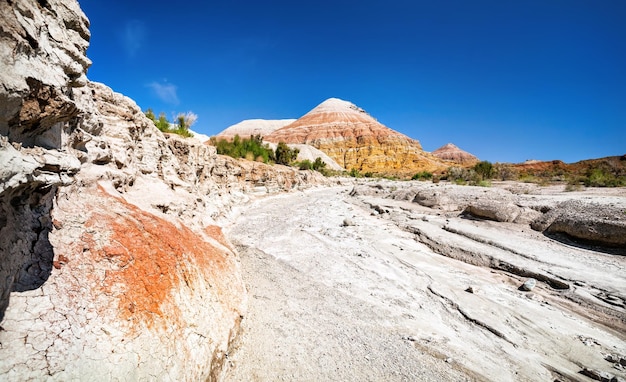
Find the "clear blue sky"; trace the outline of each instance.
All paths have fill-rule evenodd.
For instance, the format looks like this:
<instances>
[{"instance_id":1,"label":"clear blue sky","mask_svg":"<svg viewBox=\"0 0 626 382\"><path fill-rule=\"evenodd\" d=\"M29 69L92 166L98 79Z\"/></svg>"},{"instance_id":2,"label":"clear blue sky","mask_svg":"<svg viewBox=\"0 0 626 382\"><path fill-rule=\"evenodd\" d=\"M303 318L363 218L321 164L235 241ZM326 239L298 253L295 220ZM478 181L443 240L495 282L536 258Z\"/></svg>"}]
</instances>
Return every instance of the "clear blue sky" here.
<instances>
[{"instance_id":1,"label":"clear blue sky","mask_svg":"<svg viewBox=\"0 0 626 382\"><path fill-rule=\"evenodd\" d=\"M450 141L485 160L516 163L529 159L574 161L626 153L626 0L463 0L421 1L417 0L251 1L84 1L80 3L91 22L92 41L87 54L94 62L87 75L92 80L104 83L135 100L144 111L150 107L171 117L176 112L193 111L200 116L194 130L211 136L241 120L254 118L275 119L300 117L328 97L337 97L357 104L386 126L419 140L428 152Z\"/></svg>"}]
</instances>

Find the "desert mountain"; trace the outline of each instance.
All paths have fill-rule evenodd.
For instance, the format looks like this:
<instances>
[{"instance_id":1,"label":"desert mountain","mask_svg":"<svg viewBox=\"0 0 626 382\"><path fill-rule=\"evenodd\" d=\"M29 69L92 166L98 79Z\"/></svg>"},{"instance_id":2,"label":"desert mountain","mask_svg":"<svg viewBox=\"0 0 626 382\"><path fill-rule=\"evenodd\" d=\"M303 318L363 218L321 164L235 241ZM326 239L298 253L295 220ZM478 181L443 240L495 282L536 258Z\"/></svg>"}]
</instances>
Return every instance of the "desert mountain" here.
<instances>
[{"instance_id":1,"label":"desert mountain","mask_svg":"<svg viewBox=\"0 0 626 382\"><path fill-rule=\"evenodd\" d=\"M470 165L474 164L478 162L478 158L472 154L461 149L457 146L451 143L448 143L443 146L439 148L432 152L432 156L433 155L441 159L446 160L452 161L461 165Z\"/></svg>"},{"instance_id":2,"label":"desert mountain","mask_svg":"<svg viewBox=\"0 0 626 382\"><path fill-rule=\"evenodd\" d=\"M419 142L387 127L380 123L362 109L349 102L331 97L297 120L265 136L265 140L272 142L281 142L312 145L325 153L346 169L356 169L362 172L369 172L405 175L424 170L435 170L447 167L439 159L423 151Z\"/></svg>"},{"instance_id":3,"label":"desert mountain","mask_svg":"<svg viewBox=\"0 0 626 382\"><path fill-rule=\"evenodd\" d=\"M264 137L279 129L296 121L295 119L268 120L260 119L251 119L242 121L225 129L216 136L217 138L232 139L235 135L239 135L242 138L246 138L252 135L260 135Z\"/></svg>"}]
</instances>

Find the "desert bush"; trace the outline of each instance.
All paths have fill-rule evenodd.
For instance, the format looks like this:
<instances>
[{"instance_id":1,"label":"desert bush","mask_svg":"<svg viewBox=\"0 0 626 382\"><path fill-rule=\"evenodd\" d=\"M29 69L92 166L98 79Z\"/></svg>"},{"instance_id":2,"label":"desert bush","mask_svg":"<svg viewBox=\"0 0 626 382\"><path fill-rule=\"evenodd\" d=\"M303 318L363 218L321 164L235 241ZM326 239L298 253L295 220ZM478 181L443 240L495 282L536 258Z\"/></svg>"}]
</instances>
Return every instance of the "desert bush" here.
<instances>
[{"instance_id":1,"label":"desert bush","mask_svg":"<svg viewBox=\"0 0 626 382\"><path fill-rule=\"evenodd\" d=\"M448 169L446 176L447 180L456 184L463 185L470 183L470 184L474 185L481 181L480 177L477 172L473 169L469 169L453 166Z\"/></svg>"},{"instance_id":2,"label":"desert bush","mask_svg":"<svg viewBox=\"0 0 626 382\"><path fill-rule=\"evenodd\" d=\"M275 151L275 160L277 164L288 165L292 165L290 164L296 160L299 150L295 148L293 149L289 148L285 142L279 142Z\"/></svg>"},{"instance_id":3,"label":"desert bush","mask_svg":"<svg viewBox=\"0 0 626 382\"><path fill-rule=\"evenodd\" d=\"M480 180L490 179L493 175L494 171L492 163L488 161L481 161L474 166L473 169L480 178Z\"/></svg>"},{"instance_id":4,"label":"desert bush","mask_svg":"<svg viewBox=\"0 0 626 382\"><path fill-rule=\"evenodd\" d=\"M503 181L510 180L515 180L519 179L519 171L512 166L513 165L500 163L495 163L493 166L494 177Z\"/></svg>"},{"instance_id":5,"label":"desert bush","mask_svg":"<svg viewBox=\"0 0 626 382\"><path fill-rule=\"evenodd\" d=\"M249 160L254 160L265 163L272 163L275 159L275 153L267 144L263 144L262 137L259 135L252 135L248 138L241 139L237 134L232 141L224 139L217 139L216 137L212 137L209 142L211 145L215 146L218 154L230 156L234 158L245 158Z\"/></svg>"},{"instance_id":6,"label":"desert bush","mask_svg":"<svg viewBox=\"0 0 626 382\"><path fill-rule=\"evenodd\" d=\"M319 157L318 158L317 156L312 165L312 169L318 171L325 169L327 164Z\"/></svg>"},{"instance_id":7,"label":"desert bush","mask_svg":"<svg viewBox=\"0 0 626 382\"><path fill-rule=\"evenodd\" d=\"M603 168L596 168L589 171L583 181L585 186L592 187L617 187L626 186L626 177L621 176L617 176Z\"/></svg>"},{"instance_id":8,"label":"desert bush","mask_svg":"<svg viewBox=\"0 0 626 382\"><path fill-rule=\"evenodd\" d=\"M153 111L150 107L145 113L146 117L152 121L159 130L165 133L172 133L187 137L192 137L193 135L188 129L197 121L197 115L191 112L183 113L179 113L176 119L178 124L171 123L162 111L157 119Z\"/></svg>"},{"instance_id":9,"label":"desert bush","mask_svg":"<svg viewBox=\"0 0 626 382\"><path fill-rule=\"evenodd\" d=\"M300 170L310 170L313 168L313 164L310 160L306 159L298 163L298 166Z\"/></svg>"},{"instance_id":10,"label":"desert bush","mask_svg":"<svg viewBox=\"0 0 626 382\"><path fill-rule=\"evenodd\" d=\"M429 180L433 178L433 174L432 173L427 171L423 171L423 172L416 173L411 179L414 180Z\"/></svg>"},{"instance_id":11,"label":"desert bush","mask_svg":"<svg viewBox=\"0 0 626 382\"><path fill-rule=\"evenodd\" d=\"M362 177L362 176L359 171L355 168L353 168L349 171L348 175L351 177L359 178Z\"/></svg>"}]
</instances>

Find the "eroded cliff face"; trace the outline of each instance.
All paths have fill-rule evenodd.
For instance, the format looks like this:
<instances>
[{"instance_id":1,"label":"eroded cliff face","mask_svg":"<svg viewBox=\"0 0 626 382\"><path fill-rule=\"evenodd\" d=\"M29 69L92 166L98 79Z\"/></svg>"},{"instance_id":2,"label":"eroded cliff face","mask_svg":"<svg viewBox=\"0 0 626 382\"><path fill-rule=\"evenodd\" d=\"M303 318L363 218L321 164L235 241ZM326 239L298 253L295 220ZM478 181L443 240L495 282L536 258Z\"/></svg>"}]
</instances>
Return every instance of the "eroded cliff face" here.
<instances>
[{"instance_id":1,"label":"eroded cliff face","mask_svg":"<svg viewBox=\"0 0 626 382\"><path fill-rule=\"evenodd\" d=\"M447 167L439 159L423 151L419 142L381 124L364 111L353 104L336 98L332 98L325 101L296 121L265 136L266 141L305 144L311 145L325 153L346 170L354 169L364 172L409 176L418 171L435 171Z\"/></svg>"},{"instance_id":2,"label":"eroded cliff face","mask_svg":"<svg viewBox=\"0 0 626 382\"><path fill-rule=\"evenodd\" d=\"M176 380L219 380L226 355L245 313L246 295L236 254L215 222L235 204L246 201L250 192L264 193L295 189L326 181L319 175L283 167L241 162L216 155L215 150L196 141L162 135L131 100L101 84L86 81L85 72L90 63L85 54L89 38L88 21L75 1L0 2L0 46L2 65L0 93L0 309L0 379L11 380L169 379Z\"/></svg>"}]
</instances>

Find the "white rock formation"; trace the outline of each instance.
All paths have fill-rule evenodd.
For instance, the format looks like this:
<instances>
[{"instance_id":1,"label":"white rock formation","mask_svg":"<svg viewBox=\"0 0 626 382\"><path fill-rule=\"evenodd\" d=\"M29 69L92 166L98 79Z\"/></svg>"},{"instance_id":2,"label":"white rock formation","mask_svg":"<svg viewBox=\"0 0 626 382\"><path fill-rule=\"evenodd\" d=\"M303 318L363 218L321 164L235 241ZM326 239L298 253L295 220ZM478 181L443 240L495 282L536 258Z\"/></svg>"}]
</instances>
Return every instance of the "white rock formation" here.
<instances>
[{"instance_id":1,"label":"white rock formation","mask_svg":"<svg viewBox=\"0 0 626 382\"><path fill-rule=\"evenodd\" d=\"M215 136L218 138L231 139L238 135L242 138L247 138L251 135L260 135L263 137L295 121L295 119L265 120L263 119L252 119L248 120L245 120L238 123L227 128Z\"/></svg>"},{"instance_id":2,"label":"white rock formation","mask_svg":"<svg viewBox=\"0 0 626 382\"><path fill-rule=\"evenodd\" d=\"M51 0L34 2L19 0L0 3L0 58L3 68L0 72L0 322L0 380L218 380L231 342L236 338L247 299L236 254L215 222L235 204L247 199L247 193L298 189L324 180L319 174L278 166L242 162L216 155L215 149L197 141L162 134L133 101L101 84L85 81L85 71L90 61L84 56L89 41L88 22L75 0Z\"/></svg>"}]
</instances>

